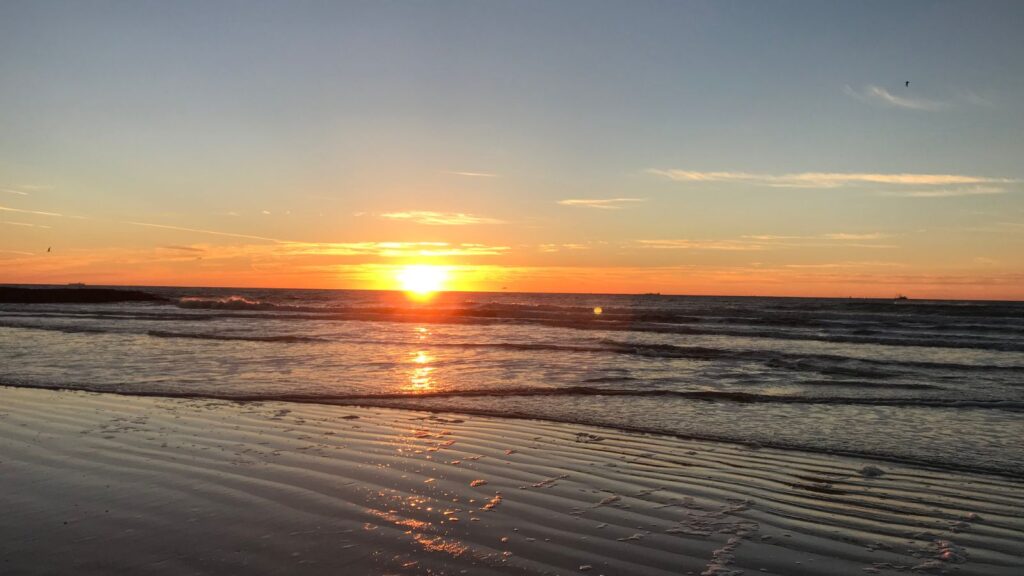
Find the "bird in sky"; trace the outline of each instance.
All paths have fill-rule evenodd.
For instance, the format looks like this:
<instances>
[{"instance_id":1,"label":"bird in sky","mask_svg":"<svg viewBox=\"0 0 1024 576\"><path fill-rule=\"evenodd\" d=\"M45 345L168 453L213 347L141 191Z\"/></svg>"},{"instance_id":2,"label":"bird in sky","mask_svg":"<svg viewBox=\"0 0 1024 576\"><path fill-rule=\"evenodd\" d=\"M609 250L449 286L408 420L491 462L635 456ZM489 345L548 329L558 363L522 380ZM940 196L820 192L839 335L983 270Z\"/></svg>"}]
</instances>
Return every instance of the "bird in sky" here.
<instances>
[{"instance_id":1,"label":"bird in sky","mask_svg":"<svg viewBox=\"0 0 1024 576\"><path fill-rule=\"evenodd\" d=\"M52 247L48 247L47 252L50 253L52 249Z\"/></svg>"},{"instance_id":2,"label":"bird in sky","mask_svg":"<svg viewBox=\"0 0 1024 576\"><path fill-rule=\"evenodd\" d=\"M905 87L909 87L910 82L909 81L905 81Z\"/></svg>"}]
</instances>

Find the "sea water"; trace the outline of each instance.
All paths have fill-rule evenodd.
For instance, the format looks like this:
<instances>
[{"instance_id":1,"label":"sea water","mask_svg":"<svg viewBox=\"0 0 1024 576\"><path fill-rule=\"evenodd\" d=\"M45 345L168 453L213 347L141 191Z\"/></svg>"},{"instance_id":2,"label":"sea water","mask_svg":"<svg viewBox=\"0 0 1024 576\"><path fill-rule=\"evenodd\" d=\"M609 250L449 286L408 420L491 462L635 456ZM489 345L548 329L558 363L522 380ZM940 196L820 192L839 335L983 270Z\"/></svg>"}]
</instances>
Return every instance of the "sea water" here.
<instances>
[{"instance_id":1,"label":"sea water","mask_svg":"<svg viewBox=\"0 0 1024 576\"><path fill-rule=\"evenodd\" d=\"M0 384L124 393L375 405L557 420L766 446L851 454L933 466L1012 475L1024 474L1024 303L1000 302L561 294L443 293L425 301L398 292L181 288L138 288L167 298L158 303L0 305Z\"/></svg>"}]
</instances>

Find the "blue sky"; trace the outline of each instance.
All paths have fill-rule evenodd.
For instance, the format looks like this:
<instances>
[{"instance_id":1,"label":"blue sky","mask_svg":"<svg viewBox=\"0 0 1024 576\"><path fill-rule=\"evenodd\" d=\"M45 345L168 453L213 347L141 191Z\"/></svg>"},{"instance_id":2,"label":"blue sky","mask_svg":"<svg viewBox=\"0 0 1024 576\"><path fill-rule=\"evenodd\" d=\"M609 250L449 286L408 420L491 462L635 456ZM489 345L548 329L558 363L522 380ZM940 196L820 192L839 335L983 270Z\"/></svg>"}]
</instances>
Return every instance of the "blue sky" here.
<instances>
[{"instance_id":1,"label":"blue sky","mask_svg":"<svg viewBox=\"0 0 1024 576\"><path fill-rule=\"evenodd\" d=\"M894 277L929 294L1006 297L1024 269L1018 250L1024 247L1024 162L1024 4L1008 2L475 2L5 2L0 7L0 203L0 249L26 272L2 276L7 281L74 281L82 276L158 284L177 277L203 283L259 283L242 272L255 260L309 272L261 279L272 284L361 287L366 277L344 271L395 262L377 252L337 256L331 246L389 242L492 246L496 254L402 255L452 265L504 268L522 288L556 289L559 270L602 286L612 270L637 281L620 289L741 292L746 284L767 292L824 293ZM201 265L176 255L164 264L126 275L124 262L156 262L169 244L207 252ZM242 236L321 246L316 263L296 262L272 243ZM39 260L44 243L80 258Z\"/></svg>"}]
</instances>

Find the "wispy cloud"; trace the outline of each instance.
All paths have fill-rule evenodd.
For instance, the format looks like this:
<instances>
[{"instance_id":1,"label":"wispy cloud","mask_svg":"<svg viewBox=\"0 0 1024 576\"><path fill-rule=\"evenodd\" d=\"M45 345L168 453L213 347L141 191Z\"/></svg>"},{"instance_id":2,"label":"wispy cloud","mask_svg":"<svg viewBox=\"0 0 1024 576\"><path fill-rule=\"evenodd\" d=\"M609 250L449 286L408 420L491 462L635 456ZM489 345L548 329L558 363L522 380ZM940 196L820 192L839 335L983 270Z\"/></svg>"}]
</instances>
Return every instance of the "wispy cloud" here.
<instances>
[{"instance_id":1,"label":"wispy cloud","mask_svg":"<svg viewBox=\"0 0 1024 576\"><path fill-rule=\"evenodd\" d=\"M824 239L846 241L851 240L855 241L864 240L874 240L888 237L889 235L882 233L829 233L822 236Z\"/></svg>"},{"instance_id":2,"label":"wispy cloud","mask_svg":"<svg viewBox=\"0 0 1024 576\"><path fill-rule=\"evenodd\" d=\"M164 249L178 251L187 252L202 253L208 250L205 248L192 246L172 245L163 246Z\"/></svg>"},{"instance_id":3,"label":"wispy cloud","mask_svg":"<svg viewBox=\"0 0 1024 576\"><path fill-rule=\"evenodd\" d=\"M858 173L836 172L813 172L773 174L721 171L708 172L676 169L649 169L649 173L680 182L731 182L776 187L813 188L836 188L844 186L866 185L925 186L953 186L993 184L1008 184L1020 182L1015 179L981 176L952 174L906 173Z\"/></svg>"},{"instance_id":4,"label":"wispy cloud","mask_svg":"<svg viewBox=\"0 0 1024 576\"><path fill-rule=\"evenodd\" d=\"M61 217L65 216L64 214L51 212L41 211L22 209L0 206L0 211L20 213L56 217ZM82 218L73 216L71 217L78 218Z\"/></svg>"},{"instance_id":5,"label":"wispy cloud","mask_svg":"<svg viewBox=\"0 0 1024 576\"><path fill-rule=\"evenodd\" d=\"M24 185L19 185L0 187L0 192L2 192L22 196L29 196L31 192L44 191L53 189L53 186L45 185L38 185L26 184Z\"/></svg>"},{"instance_id":6,"label":"wispy cloud","mask_svg":"<svg viewBox=\"0 0 1024 576\"><path fill-rule=\"evenodd\" d=\"M28 227L50 229L51 226L30 223L11 221L0 221L0 224L12 225L15 226Z\"/></svg>"},{"instance_id":7,"label":"wispy cloud","mask_svg":"<svg viewBox=\"0 0 1024 576\"><path fill-rule=\"evenodd\" d=\"M218 231L199 229L169 225L130 221L124 221L120 223L129 225L187 232L220 236L238 238L259 240L276 243L287 243L289 241L259 236Z\"/></svg>"},{"instance_id":8,"label":"wispy cloud","mask_svg":"<svg viewBox=\"0 0 1024 576\"><path fill-rule=\"evenodd\" d=\"M496 178L500 177L498 174L482 172L464 171L443 171L443 173L447 174L467 177L488 178Z\"/></svg>"},{"instance_id":9,"label":"wispy cloud","mask_svg":"<svg viewBox=\"0 0 1024 576\"><path fill-rule=\"evenodd\" d=\"M847 95L864 102L875 105L923 111L937 111L948 107L949 103L921 98L917 98L907 95L896 95L881 87L874 85L868 85L858 90L848 85L843 88Z\"/></svg>"},{"instance_id":10,"label":"wispy cloud","mask_svg":"<svg viewBox=\"0 0 1024 576\"><path fill-rule=\"evenodd\" d=\"M320 256L374 256L386 258L421 257L493 256L503 254L509 250L509 246L497 246L474 243L422 242L358 242L336 243L307 243L289 242L275 249L276 254Z\"/></svg>"},{"instance_id":11,"label":"wispy cloud","mask_svg":"<svg viewBox=\"0 0 1024 576\"><path fill-rule=\"evenodd\" d=\"M559 205L584 207L600 209L621 209L624 204L647 201L645 198L611 198L609 199L567 199L558 201Z\"/></svg>"},{"instance_id":12,"label":"wispy cloud","mask_svg":"<svg viewBox=\"0 0 1024 576\"><path fill-rule=\"evenodd\" d=\"M994 102L989 98L981 95L969 89L961 89L956 91L956 95L959 99L974 105L989 108L995 107Z\"/></svg>"},{"instance_id":13,"label":"wispy cloud","mask_svg":"<svg viewBox=\"0 0 1024 576\"><path fill-rule=\"evenodd\" d=\"M807 264L785 264L781 267L792 269L844 269L873 267L903 267L907 265L899 262L881 261L844 261L842 262Z\"/></svg>"},{"instance_id":14,"label":"wispy cloud","mask_svg":"<svg viewBox=\"0 0 1024 576\"><path fill-rule=\"evenodd\" d=\"M745 235L741 238L752 240L765 241L815 240L852 241L875 240L889 237L890 235L876 232L868 233L844 233L830 233L815 235Z\"/></svg>"},{"instance_id":15,"label":"wispy cloud","mask_svg":"<svg viewBox=\"0 0 1024 576\"><path fill-rule=\"evenodd\" d=\"M239 254L247 253L280 256L373 256L387 258L410 257L444 257L501 255L507 252L511 247L470 243L424 242L305 242L252 235L151 223L126 221L120 223L130 225L218 236L262 241L272 243L271 247L241 246ZM164 248L186 250L190 248L179 246L167 246ZM217 250L236 250L230 247L217 247ZM213 247L207 247L206 251L213 251Z\"/></svg>"},{"instance_id":16,"label":"wispy cloud","mask_svg":"<svg viewBox=\"0 0 1024 576\"><path fill-rule=\"evenodd\" d=\"M640 248L666 250L708 250L731 251L758 251L766 249L762 244L741 240L701 240L679 239L664 239L660 240L636 240Z\"/></svg>"},{"instance_id":17,"label":"wispy cloud","mask_svg":"<svg viewBox=\"0 0 1024 576\"><path fill-rule=\"evenodd\" d=\"M794 248L823 247L830 248L894 248L892 244L865 243L865 242L890 237L886 233L827 233L815 235L745 235L735 239L702 240L684 239L635 240L636 246L643 249L676 250L754 251L775 250Z\"/></svg>"},{"instance_id":18,"label":"wispy cloud","mask_svg":"<svg viewBox=\"0 0 1024 576\"><path fill-rule=\"evenodd\" d=\"M537 246L537 250L544 253L554 253L564 251L572 251L587 250L591 248L589 245L576 243L568 243L564 244L542 244Z\"/></svg>"},{"instance_id":19,"label":"wispy cloud","mask_svg":"<svg viewBox=\"0 0 1024 576\"><path fill-rule=\"evenodd\" d=\"M408 220L419 224L447 226L455 226L485 224L498 224L503 222L497 219L462 213L441 212L429 211L404 211L400 212L385 213L380 216L383 218L397 220Z\"/></svg>"},{"instance_id":20,"label":"wispy cloud","mask_svg":"<svg viewBox=\"0 0 1024 576\"><path fill-rule=\"evenodd\" d=\"M915 190L883 191L878 195L894 197L937 198L1003 194L1007 192L1006 188L994 186L972 186L970 187Z\"/></svg>"}]
</instances>

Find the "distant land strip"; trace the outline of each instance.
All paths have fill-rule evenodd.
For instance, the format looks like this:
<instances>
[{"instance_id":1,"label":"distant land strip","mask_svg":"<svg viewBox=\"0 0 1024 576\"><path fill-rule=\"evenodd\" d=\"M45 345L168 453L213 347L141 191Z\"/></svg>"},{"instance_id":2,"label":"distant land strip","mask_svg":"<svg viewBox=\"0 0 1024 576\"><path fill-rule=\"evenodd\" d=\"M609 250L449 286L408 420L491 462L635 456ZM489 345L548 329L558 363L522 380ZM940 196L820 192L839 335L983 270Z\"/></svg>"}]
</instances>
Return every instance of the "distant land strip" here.
<instances>
[{"instance_id":1,"label":"distant land strip","mask_svg":"<svg viewBox=\"0 0 1024 576\"><path fill-rule=\"evenodd\" d=\"M29 288L7 287L0 286L0 303L36 304L59 303L106 303L136 301L144 301L160 302L167 300L162 297L141 291L100 288L79 288L75 287L59 288Z\"/></svg>"}]
</instances>

